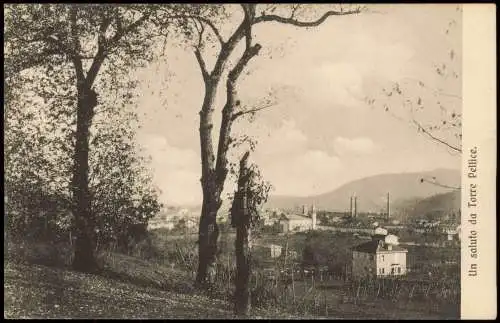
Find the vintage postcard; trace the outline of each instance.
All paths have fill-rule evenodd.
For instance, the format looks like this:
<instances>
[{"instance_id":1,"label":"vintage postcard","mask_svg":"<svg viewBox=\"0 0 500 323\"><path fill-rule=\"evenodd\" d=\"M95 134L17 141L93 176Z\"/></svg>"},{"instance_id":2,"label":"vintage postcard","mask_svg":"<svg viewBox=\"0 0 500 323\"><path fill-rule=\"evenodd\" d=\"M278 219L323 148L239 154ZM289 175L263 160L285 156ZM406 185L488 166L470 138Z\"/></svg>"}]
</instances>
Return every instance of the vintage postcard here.
<instances>
[{"instance_id":1,"label":"vintage postcard","mask_svg":"<svg viewBox=\"0 0 500 323\"><path fill-rule=\"evenodd\" d=\"M496 240L496 12L493 4L107 4L11 4L4 4L4 318L217 319L495 319L497 314Z\"/></svg>"}]
</instances>

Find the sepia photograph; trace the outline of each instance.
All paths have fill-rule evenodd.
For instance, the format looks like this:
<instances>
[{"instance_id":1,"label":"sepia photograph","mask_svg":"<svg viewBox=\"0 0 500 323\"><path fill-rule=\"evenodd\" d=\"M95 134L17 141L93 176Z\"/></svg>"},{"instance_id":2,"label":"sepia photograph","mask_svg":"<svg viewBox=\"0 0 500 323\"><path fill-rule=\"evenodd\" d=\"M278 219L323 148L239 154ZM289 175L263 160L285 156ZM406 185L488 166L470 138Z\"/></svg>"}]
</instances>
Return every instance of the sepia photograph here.
<instances>
[{"instance_id":1,"label":"sepia photograph","mask_svg":"<svg viewBox=\"0 0 500 323\"><path fill-rule=\"evenodd\" d=\"M481 269L475 264L463 268L464 240L473 258L478 242L474 233L461 234L466 211L469 221L481 219L467 210L481 198L461 178L473 178L482 165L481 150L463 146L464 76L463 14L466 4L119 4L11 4L4 5L4 317L11 319L105 319L461 319L462 272L474 278Z\"/></svg>"}]
</instances>

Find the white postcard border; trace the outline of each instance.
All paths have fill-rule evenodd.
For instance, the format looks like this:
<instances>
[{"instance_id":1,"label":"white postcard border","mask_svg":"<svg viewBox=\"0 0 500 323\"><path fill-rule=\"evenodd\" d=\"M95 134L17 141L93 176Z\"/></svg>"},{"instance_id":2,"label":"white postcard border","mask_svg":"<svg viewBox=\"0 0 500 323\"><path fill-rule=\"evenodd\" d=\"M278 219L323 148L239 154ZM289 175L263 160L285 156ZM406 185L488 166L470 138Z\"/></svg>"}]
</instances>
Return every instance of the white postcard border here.
<instances>
[{"instance_id":1,"label":"white postcard border","mask_svg":"<svg viewBox=\"0 0 500 323\"><path fill-rule=\"evenodd\" d=\"M462 203L461 280L461 319L495 319L497 315L496 248L496 76L496 8L494 4L463 4L463 129Z\"/></svg>"}]
</instances>

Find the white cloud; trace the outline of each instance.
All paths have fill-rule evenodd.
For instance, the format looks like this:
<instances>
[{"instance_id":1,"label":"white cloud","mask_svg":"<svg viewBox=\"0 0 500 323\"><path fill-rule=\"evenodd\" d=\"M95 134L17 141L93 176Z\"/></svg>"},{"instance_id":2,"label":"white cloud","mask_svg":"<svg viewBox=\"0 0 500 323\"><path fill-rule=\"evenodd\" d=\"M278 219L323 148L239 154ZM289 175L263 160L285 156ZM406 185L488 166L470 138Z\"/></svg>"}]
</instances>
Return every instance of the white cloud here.
<instances>
[{"instance_id":1,"label":"white cloud","mask_svg":"<svg viewBox=\"0 0 500 323\"><path fill-rule=\"evenodd\" d=\"M334 141L334 148L337 153L342 156L349 154L354 154L358 155L363 154L369 154L373 152L378 148L376 144L369 138L365 137L352 138L352 139L341 137L337 137Z\"/></svg>"},{"instance_id":2,"label":"white cloud","mask_svg":"<svg viewBox=\"0 0 500 323\"><path fill-rule=\"evenodd\" d=\"M276 186L276 193L305 195L328 191L347 181L383 172L427 169L454 163L446 150L382 111L367 109L365 104L358 105L359 109L353 109L365 95L376 96L387 83L408 77L436 82L432 65L449 53L444 28L450 19L442 11L445 6L390 6L385 9L389 14L361 15L344 19L331 19L320 28L309 30L274 25L256 30L256 35L265 50L247 67L250 74L239 83L242 101L249 104L266 96L270 89L274 88L278 105L261 113L254 124L240 123L233 128L233 134L242 133L258 140L255 157L264 174ZM157 138L148 144L159 148L151 148L163 184L161 185L169 199L201 201L201 192L199 181L200 167L199 163L198 110L203 98L203 86L197 66L192 55L185 55L183 50L169 51L169 59L176 62L167 68L175 75L160 96L145 89L142 105L149 111L160 104L158 97L167 99L166 109L161 109L144 125L143 130L163 134L167 139ZM220 108L224 103L224 91L219 91L218 104ZM220 123L220 109L214 116L215 127ZM452 93L459 93L459 87L450 89ZM149 79L152 71L147 71L145 78ZM282 44L284 55L278 53ZM219 133L214 126L214 137ZM264 52L269 47L269 56ZM370 158L361 158L369 154Z\"/></svg>"},{"instance_id":3,"label":"white cloud","mask_svg":"<svg viewBox=\"0 0 500 323\"><path fill-rule=\"evenodd\" d=\"M252 76L253 87L267 86L271 84L285 84L293 89L299 96L288 102L295 105L297 101L321 108L339 105L350 107L357 107L364 106L363 98L366 94L362 86L367 78L374 79L383 84L389 80L397 80L403 74L411 73L413 75L420 70L410 63L415 56L415 51L412 47L412 39L408 39L406 32L394 30L394 26L383 22L374 22L368 32L365 26L353 21L346 21L347 26L352 23L348 37L342 32L337 29L327 27L317 30L317 34L292 32L290 35L299 45L288 48L286 55L278 60L269 60L262 63L262 72ZM392 36L379 37L389 31ZM323 41L330 38L334 39L331 43ZM272 36L266 35L261 36L264 40Z\"/></svg>"},{"instance_id":4,"label":"white cloud","mask_svg":"<svg viewBox=\"0 0 500 323\"><path fill-rule=\"evenodd\" d=\"M262 166L264 177L272 183L276 190L275 194L292 195L306 195L314 193L321 193L330 189L335 185L335 178L341 166L339 158L335 156L330 155L324 151L318 150L308 150L303 153L297 154L293 156L283 156L280 158L274 159L268 164Z\"/></svg>"},{"instance_id":5,"label":"white cloud","mask_svg":"<svg viewBox=\"0 0 500 323\"><path fill-rule=\"evenodd\" d=\"M160 180L162 184L162 197L171 204L181 205L190 204L200 204L202 200L200 181L200 176L197 172L181 170L170 170L165 172L165 176Z\"/></svg>"},{"instance_id":6,"label":"white cloud","mask_svg":"<svg viewBox=\"0 0 500 323\"><path fill-rule=\"evenodd\" d=\"M151 156L155 183L162 190L162 200L170 204L188 204L199 203L201 200L200 175L200 159L194 150L181 148L170 145L164 136L152 134L142 134L139 138L139 142L145 149L147 154Z\"/></svg>"},{"instance_id":7,"label":"white cloud","mask_svg":"<svg viewBox=\"0 0 500 323\"><path fill-rule=\"evenodd\" d=\"M310 83L315 85L310 87L309 91L305 92L309 101L316 102L320 101L335 102L339 103L345 106L354 107L362 105L362 85L363 79L358 67L354 64L340 63L325 63L311 69L308 76Z\"/></svg>"},{"instance_id":8,"label":"white cloud","mask_svg":"<svg viewBox=\"0 0 500 323\"><path fill-rule=\"evenodd\" d=\"M303 150L308 140L307 136L299 129L296 128L296 124L294 120L285 120L277 130L273 130L267 134L269 136L262 136L257 147L257 153L268 155L275 155L291 153L295 151Z\"/></svg>"}]
</instances>

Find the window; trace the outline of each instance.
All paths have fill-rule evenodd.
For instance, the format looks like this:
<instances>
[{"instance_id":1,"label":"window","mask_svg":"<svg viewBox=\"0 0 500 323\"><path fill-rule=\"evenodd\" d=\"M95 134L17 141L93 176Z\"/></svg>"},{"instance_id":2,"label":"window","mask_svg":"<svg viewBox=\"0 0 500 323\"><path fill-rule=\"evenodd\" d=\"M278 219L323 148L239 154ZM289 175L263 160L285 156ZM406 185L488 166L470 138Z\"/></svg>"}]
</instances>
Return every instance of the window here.
<instances>
[{"instance_id":1,"label":"window","mask_svg":"<svg viewBox=\"0 0 500 323\"><path fill-rule=\"evenodd\" d=\"M384 274L384 268L379 268L379 274Z\"/></svg>"},{"instance_id":2,"label":"window","mask_svg":"<svg viewBox=\"0 0 500 323\"><path fill-rule=\"evenodd\" d=\"M381 261L384 261L384 255L381 255L380 259L381 257Z\"/></svg>"},{"instance_id":3,"label":"window","mask_svg":"<svg viewBox=\"0 0 500 323\"><path fill-rule=\"evenodd\" d=\"M399 275L401 272L401 267L399 267L397 269Z\"/></svg>"},{"instance_id":4,"label":"window","mask_svg":"<svg viewBox=\"0 0 500 323\"><path fill-rule=\"evenodd\" d=\"M374 260L374 255L372 254L370 254L370 260Z\"/></svg>"},{"instance_id":5,"label":"window","mask_svg":"<svg viewBox=\"0 0 500 323\"><path fill-rule=\"evenodd\" d=\"M395 272L395 268L393 266L391 269L391 274L392 276Z\"/></svg>"}]
</instances>

